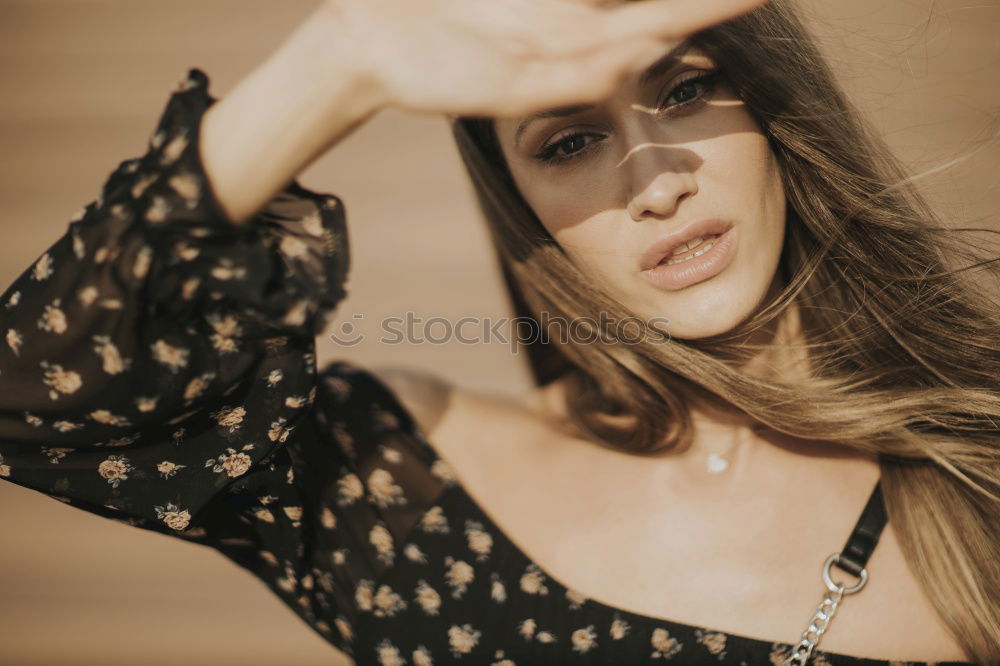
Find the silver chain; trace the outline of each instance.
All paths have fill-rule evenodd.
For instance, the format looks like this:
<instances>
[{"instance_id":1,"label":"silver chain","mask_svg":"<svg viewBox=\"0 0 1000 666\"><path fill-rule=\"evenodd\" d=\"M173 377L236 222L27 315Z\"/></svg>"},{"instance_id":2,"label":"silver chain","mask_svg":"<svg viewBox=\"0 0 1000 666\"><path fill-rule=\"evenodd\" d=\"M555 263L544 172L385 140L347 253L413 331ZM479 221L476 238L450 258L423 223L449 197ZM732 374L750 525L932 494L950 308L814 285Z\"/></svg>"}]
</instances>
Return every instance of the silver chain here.
<instances>
[{"instance_id":1,"label":"silver chain","mask_svg":"<svg viewBox=\"0 0 1000 666\"><path fill-rule=\"evenodd\" d=\"M807 629L802 633L800 641L795 647L791 655L785 662L785 666L806 666L821 637L826 630L828 624L838 607L843 595L843 585L838 590L825 592L822 602L818 605Z\"/></svg>"},{"instance_id":2,"label":"silver chain","mask_svg":"<svg viewBox=\"0 0 1000 666\"><path fill-rule=\"evenodd\" d=\"M843 583L834 583L830 575L831 566L840 561L840 553L834 553L829 556L823 566L823 579L827 589L808 626L795 646L791 654L784 662L784 666L806 666L821 638L825 632L842 599L846 595L857 593L867 584L868 575L867 570L863 568L860 573L860 582L851 587L845 587Z\"/></svg>"}]
</instances>

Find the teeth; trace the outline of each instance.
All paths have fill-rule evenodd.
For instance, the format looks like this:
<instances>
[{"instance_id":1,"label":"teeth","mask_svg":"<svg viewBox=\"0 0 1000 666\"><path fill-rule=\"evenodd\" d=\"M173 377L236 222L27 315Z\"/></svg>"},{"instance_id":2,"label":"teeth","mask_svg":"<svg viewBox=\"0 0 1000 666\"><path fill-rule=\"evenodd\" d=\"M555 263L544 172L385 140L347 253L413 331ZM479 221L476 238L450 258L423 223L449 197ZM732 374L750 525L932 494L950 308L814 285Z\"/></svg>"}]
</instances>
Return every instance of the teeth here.
<instances>
[{"instance_id":1,"label":"teeth","mask_svg":"<svg viewBox=\"0 0 1000 666\"><path fill-rule=\"evenodd\" d=\"M671 265L684 262L699 256L710 250L714 245L716 241L712 240L707 243L692 254L687 257L670 259L660 264ZM674 252L681 252L696 246L701 242L701 238L690 241L684 248L677 248Z\"/></svg>"},{"instance_id":2,"label":"teeth","mask_svg":"<svg viewBox=\"0 0 1000 666\"><path fill-rule=\"evenodd\" d=\"M704 235L691 240L684 244L674 249L671 254L677 254L681 252L689 250L695 247L704 240Z\"/></svg>"}]
</instances>

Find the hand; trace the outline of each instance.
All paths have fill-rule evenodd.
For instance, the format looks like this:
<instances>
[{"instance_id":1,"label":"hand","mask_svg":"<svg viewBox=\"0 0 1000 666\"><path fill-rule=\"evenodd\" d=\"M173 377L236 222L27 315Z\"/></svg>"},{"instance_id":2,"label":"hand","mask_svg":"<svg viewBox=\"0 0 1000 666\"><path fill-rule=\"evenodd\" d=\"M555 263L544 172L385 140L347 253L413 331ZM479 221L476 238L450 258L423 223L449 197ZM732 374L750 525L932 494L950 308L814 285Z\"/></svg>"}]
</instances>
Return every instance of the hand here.
<instances>
[{"instance_id":1,"label":"hand","mask_svg":"<svg viewBox=\"0 0 1000 666\"><path fill-rule=\"evenodd\" d=\"M595 102L609 95L624 76L655 61L690 34L748 11L764 0L645 0L608 3L600 0L327 0L323 9L332 11L349 48L342 57L359 58L377 83L386 104L412 111L453 115L518 116L557 106Z\"/></svg>"}]
</instances>

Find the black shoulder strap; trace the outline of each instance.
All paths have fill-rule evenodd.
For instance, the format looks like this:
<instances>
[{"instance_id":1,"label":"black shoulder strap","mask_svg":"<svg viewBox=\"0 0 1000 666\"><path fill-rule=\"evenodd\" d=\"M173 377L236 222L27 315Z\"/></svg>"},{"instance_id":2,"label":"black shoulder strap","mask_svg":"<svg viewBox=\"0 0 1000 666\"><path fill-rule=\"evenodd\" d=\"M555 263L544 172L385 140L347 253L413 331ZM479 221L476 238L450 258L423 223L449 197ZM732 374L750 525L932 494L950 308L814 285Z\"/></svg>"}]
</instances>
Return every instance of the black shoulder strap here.
<instances>
[{"instance_id":1,"label":"black shoulder strap","mask_svg":"<svg viewBox=\"0 0 1000 666\"><path fill-rule=\"evenodd\" d=\"M883 529L887 521L887 517L881 489L880 481L875 487L857 523L847 541L836 564L841 569L855 576L860 576L877 544Z\"/></svg>"}]
</instances>

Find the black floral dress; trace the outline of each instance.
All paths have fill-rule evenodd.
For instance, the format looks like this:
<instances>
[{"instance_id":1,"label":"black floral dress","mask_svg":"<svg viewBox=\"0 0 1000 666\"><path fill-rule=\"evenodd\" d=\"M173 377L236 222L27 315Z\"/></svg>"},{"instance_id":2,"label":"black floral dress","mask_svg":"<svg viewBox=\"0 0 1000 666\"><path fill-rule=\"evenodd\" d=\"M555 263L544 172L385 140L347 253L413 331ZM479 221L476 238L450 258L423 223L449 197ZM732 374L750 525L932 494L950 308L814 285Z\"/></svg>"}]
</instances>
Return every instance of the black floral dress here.
<instances>
[{"instance_id":1,"label":"black floral dress","mask_svg":"<svg viewBox=\"0 0 1000 666\"><path fill-rule=\"evenodd\" d=\"M314 340L345 293L348 253L344 207L336 196L309 191L294 181L244 226L227 223L205 177L197 148L200 116L213 102L205 73L193 68L171 96L144 156L119 163L98 196L72 220L67 231L0 298L0 477L94 514L210 547L253 573L325 639L360 664L427 666L454 663L512 666L543 664L780 664L792 646L637 614L597 601L563 585L523 554L473 501L392 393L368 371L342 360L317 371ZM819 651L813 664L889 664Z\"/></svg>"}]
</instances>

